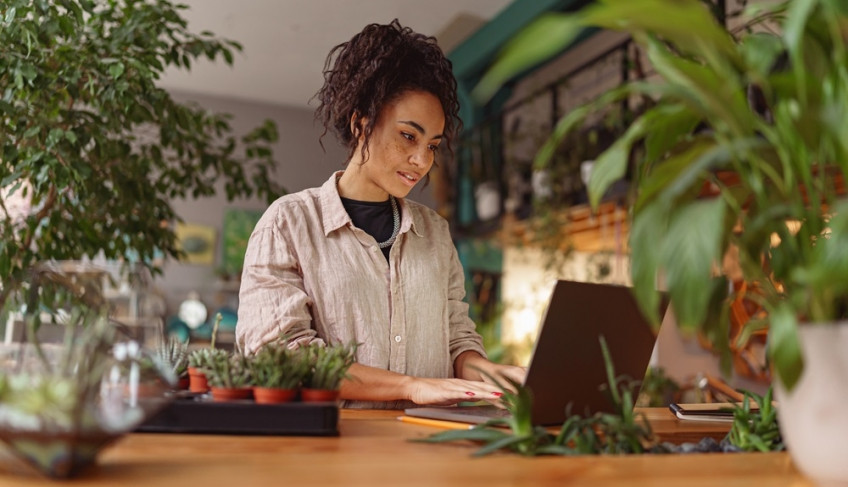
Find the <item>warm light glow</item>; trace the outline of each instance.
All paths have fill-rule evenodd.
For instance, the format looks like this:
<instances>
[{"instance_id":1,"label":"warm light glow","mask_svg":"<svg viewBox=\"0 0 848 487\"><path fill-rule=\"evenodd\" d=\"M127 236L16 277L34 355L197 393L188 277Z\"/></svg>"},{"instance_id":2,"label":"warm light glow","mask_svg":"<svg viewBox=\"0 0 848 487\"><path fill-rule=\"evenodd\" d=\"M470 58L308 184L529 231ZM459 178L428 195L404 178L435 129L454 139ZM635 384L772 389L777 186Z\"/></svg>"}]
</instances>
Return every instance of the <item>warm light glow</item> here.
<instances>
[{"instance_id":1,"label":"warm light glow","mask_svg":"<svg viewBox=\"0 0 848 487\"><path fill-rule=\"evenodd\" d=\"M504 251L504 261L502 286L502 295L504 310L502 325L502 340L504 345L514 349L517 362L522 365L527 365L538 334L540 324L545 312L555 284L558 279L566 279L585 282L612 282L628 284L627 256L609 256L609 260L596 254L581 252L573 252L567 256L561 255L561 265L550 267L551 257L550 252L526 247L507 247ZM603 276L599 275L597 268L602 261L611 266L612 272Z\"/></svg>"}]
</instances>

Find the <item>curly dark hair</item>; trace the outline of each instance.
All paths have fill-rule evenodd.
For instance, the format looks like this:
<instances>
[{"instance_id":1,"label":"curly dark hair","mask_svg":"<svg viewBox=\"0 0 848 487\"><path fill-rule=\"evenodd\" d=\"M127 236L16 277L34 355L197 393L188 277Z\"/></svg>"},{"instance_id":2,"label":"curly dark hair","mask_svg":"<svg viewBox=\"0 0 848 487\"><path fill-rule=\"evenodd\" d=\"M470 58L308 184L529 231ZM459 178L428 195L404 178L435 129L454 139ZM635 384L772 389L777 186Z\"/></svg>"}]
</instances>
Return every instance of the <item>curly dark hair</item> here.
<instances>
[{"instance_id":1,"label":"curly dark hair","mask_svg":"<svg viewBox=\"0 0 848 487\"><path fill-rule=\"evenodd\" d=\"M361 130L365 137L362 152L363 161L367 160L369 141L379 114L384 105L409 91L422 91L431 93L440 100L445 117L444 138L448 151L452 152L451 140L463 127L458 114L457 84L452 71L452 66L433 37L416 33L395 19L389 24L370 24L348 41L333 47L325 61L323 86L314 97L320 101L314 116L325 126L318 142L331 130L342 144L348 148L348 161L353 156ZM365 118L366 122L351 130L351 118L355 113L360 121Z\"/></svg>"}]
</instances>

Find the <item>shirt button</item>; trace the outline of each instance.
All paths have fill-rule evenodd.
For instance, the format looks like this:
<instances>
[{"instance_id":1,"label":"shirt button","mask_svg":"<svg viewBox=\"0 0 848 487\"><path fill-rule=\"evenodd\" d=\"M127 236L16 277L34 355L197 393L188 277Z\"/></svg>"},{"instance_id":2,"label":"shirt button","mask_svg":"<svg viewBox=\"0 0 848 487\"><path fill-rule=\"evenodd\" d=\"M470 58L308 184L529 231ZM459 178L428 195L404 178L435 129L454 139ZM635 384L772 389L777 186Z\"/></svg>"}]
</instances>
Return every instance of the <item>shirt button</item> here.
<instances>
[{"instance_id":1,"label":"shirt button","mask_svg":"<svg viewBox=\"0 0 848 487\"><path fill-rule=\"evenodd\" d=\"M401 336L397 335L399 336L395 336L394 339L397 343L401 342L402 339Z\"/></svg>"}]
</instances>

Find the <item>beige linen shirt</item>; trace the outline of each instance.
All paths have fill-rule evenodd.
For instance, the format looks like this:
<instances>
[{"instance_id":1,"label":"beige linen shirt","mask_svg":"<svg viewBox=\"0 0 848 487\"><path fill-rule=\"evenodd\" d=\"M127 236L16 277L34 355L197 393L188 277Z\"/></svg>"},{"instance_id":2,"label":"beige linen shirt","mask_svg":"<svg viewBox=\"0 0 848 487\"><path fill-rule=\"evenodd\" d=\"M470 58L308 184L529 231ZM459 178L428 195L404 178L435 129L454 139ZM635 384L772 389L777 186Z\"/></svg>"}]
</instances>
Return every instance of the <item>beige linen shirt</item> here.
<instances>
[{"instance_id":1,"label":"beige linen shirt","mask_svg":"<svg viewBox=\"0 0 848 487\"><path fill-rule=\"evenodd\" d=\"M285 332L298 342L319 340L331 344L359 342L356 359L361 364L412 376L434 378L452 378L454 361L463 352L473 349L485 357L482 341L468 315L468 306L464 301L464 274L449 232L447 221L430 208L404 199L398 200L402 214L400 232L391 249L388 263L373 237L353 225L341 202L336 185L338 171L321 186L281 197L270 206L255 227L247 247L240 290L236 338L241 349L250 354ZM378 403L351 401L344 406L395 408L408 406L405 402Z\"/></svg>"}]
</instances>

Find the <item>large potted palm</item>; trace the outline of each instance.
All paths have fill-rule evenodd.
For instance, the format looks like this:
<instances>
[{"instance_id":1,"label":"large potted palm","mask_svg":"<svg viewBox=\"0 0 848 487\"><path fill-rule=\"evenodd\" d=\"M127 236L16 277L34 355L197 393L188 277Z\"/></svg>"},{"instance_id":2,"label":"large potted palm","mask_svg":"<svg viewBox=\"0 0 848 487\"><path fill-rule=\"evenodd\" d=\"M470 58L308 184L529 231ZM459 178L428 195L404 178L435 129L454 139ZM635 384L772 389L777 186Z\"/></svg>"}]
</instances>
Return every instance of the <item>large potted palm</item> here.
<instances>
[{"instance_id":1,"label":"large potted palm","mask_svg":"<svg viewBox=\"0 0 848 487\"><path fill-rule=\"evenodd\" d=\"M848 344L848 207L842 186L848 163L848 5L842 0L795 0L750 9L747 28L732 36L714 17L704 2L696 0L603 0L575 14L553 14L538 21L513 42L478 87L477 95L484 98L509 76L570 43L587 26L627 31L645 53L658 77L654 82L633 81L566 115L539 154L536 164L542 168L560 140L588 114L636 94L649 96L656 103L640 115L610 149L597 159L588 190L596 206L607 188L624 173L631 160L637 164L630 241L634 290L646 313L655 317L658 275L663 277L681 326L702 331L721 347L728 348L728 313L733 291L717 272L725 256L738 252L738 268L745 281L758 284L757 302L767 311L767 318L749 325L768 328L768 353L775 375L781 428L795 464L812 478L848 481L848 464L836 457L848 449L848 416L843 405L848 398L848 365L841 357ZM777 28L757 29L759 22Z\"/></svg>"}]
</instances>

